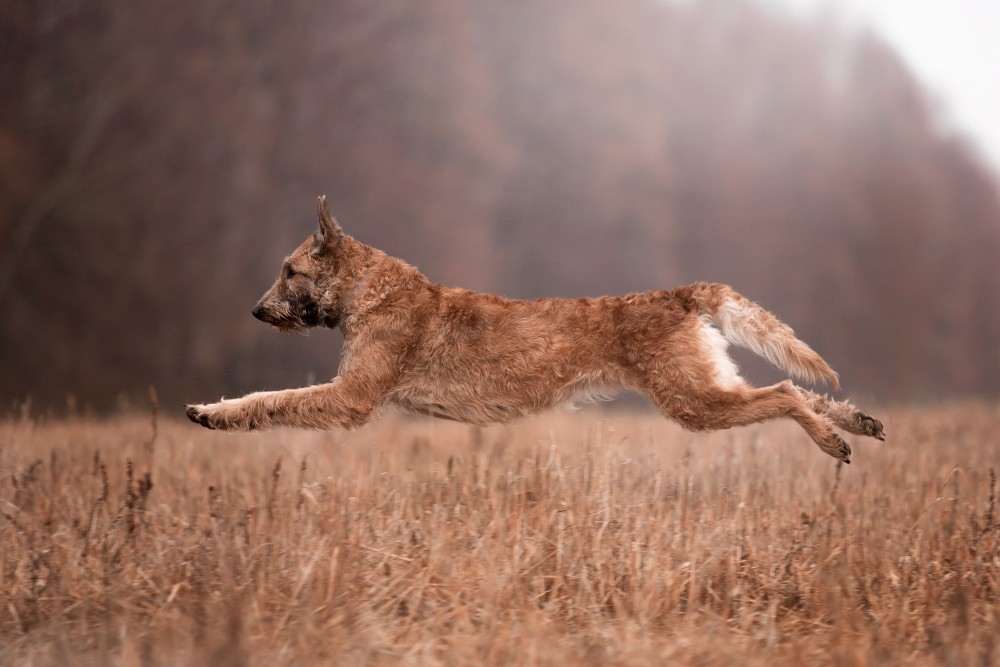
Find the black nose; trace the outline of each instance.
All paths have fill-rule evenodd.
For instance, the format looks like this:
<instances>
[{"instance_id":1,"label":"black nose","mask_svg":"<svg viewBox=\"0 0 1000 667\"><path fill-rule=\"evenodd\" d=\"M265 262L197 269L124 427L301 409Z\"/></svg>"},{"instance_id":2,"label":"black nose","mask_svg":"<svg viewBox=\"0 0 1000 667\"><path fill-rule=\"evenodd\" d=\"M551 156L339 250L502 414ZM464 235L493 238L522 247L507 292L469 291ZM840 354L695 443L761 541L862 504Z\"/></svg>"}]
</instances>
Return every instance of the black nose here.
<instances>
[{"instance_id":1,"label":"black nose","mask_svg":"<svg viewBox=\"0 0 1000 667\"><path fill-rule=\"evenodd\" d=\"M253 317L259 320L264 320L264 311L259 304L252 309L251 313Z\"/></svg>"}]
</instances>

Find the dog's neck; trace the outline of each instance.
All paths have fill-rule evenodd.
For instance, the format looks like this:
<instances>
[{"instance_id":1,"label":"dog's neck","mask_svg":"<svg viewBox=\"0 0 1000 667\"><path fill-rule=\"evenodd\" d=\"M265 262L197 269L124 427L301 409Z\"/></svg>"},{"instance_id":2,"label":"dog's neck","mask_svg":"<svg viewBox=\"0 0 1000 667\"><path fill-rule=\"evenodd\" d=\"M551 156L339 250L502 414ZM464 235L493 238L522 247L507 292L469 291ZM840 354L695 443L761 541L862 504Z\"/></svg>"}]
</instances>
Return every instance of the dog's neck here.
<instances>
[{"instance_id":1,"label":"dog's neck","mask_svg":"<svg viewBox=\"0 0 1000 667\"><path fill-rule=\"evenodd\" d=\"M338 325L346 337L351 335L351 331L379 309L404 286L412 288L414 275L424 279L418 283L428 282L417 269L403 261L353 239L348 240L355 245L356 251L354 265L348 268L342 284L346 285L341 306L342 316Z\"/></svg>"}]
</instances>

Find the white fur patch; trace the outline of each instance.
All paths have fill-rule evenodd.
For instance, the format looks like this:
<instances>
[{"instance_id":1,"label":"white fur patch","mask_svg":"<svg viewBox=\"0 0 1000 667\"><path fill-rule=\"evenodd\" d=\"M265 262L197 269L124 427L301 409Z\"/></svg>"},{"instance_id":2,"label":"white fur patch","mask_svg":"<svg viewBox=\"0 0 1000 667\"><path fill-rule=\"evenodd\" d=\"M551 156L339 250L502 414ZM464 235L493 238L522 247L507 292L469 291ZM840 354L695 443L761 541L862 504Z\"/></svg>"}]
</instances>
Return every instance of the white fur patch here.
<instances>
[{"instance_id":1,"label":"white fur patch","mask_svg":"<svg viewBox=\"0 0 1000 667\"><path fill-rule=\"evenodd\" d=\"M725 338L739 346L751 350L761 356L766 356L766 352L758 336L751 333L761 330L761 324L756 321L756 314L753 309L744 304L739 303L731 299L726 299L719 308L715 318L719 325Z\"/></svg>"},{"instance_id":2,"label":"white fur patch","mask_svg":"<svg viewBox=\"0 0 1000 667\"><path fill-rule=\"evenodd\" d=\"M580 403L589 403L596 404L603 401L608 401L614 399L617 395L621 393L621 388L597 382L586 382L573 387L571 395L567 400L567 403L571 408L576 409Z\"/></svg>"},{"instance_id":3,"label":"white fur patch","mask_svg":"<svg viewBox=\"0 0 1000 667\"><path fill-rule=\"evenodd\" d=\"M785 346L781 344L782 340L779 336L782 326L778 323L779 330L772 331L770 335L766 335L767 327L765 323L760 321L761 309L750 303L740 303L727 298L718 310L715 319L721 329L723 335L727 340L740 347L747 349L764 358L787 372L791 372L791 367Z\"/></svg>"},{"instance_id":4,"label":"white fur patch","mask_svg":"<svg viewBox=\"0 0 1000 667\"><path fill-rule=\"evenodd\" d=\"M724 388L731 388L743 384L744 380L740 375L738 367L728 354L729 343L723 335L712 323L711 319L706 314L700 317L702 323L701 332L705 350L713 366L716 384Z\"/></svg>"}]
</instances>

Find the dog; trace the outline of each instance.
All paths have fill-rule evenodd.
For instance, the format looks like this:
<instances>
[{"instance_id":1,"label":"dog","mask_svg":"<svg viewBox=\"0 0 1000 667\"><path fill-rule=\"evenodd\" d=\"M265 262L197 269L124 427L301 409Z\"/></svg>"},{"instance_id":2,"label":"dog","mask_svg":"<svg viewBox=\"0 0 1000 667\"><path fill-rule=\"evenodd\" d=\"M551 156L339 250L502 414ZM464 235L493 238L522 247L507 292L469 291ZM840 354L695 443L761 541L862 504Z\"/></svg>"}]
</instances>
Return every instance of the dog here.
<instances>
[{"instance_id":1,"label":"dog","mask_svg":"<svg viewBox=\"0 0 1000 667\"><path fill-rule=\"evenodd\" d=\"M382 409L392 406L403 411L479 425L507 422L560 404L632 390L646 394L664 415L693 431L723 429L785 416L796 421L825 453L850 464L851 448L833 428L885 440L883 424L845 401L836 401L785 381L761 389L747 383L726 351L731 343L757 353L792 376L839 387L838 373L773 315L724 284L697 283L673 289L618 296L517 300L433 284L413 266L346 235L321 197L317 200L318 230L285 259L279 277L251 311L254 317L285 332L303 332L313 327L341 328L344 342L338 375L329 383L295 389L252 393L240 398L185 406L189 419L209 429L250 430L282 426L319 429L360 427Z\"/></svg>"}]
</instances>

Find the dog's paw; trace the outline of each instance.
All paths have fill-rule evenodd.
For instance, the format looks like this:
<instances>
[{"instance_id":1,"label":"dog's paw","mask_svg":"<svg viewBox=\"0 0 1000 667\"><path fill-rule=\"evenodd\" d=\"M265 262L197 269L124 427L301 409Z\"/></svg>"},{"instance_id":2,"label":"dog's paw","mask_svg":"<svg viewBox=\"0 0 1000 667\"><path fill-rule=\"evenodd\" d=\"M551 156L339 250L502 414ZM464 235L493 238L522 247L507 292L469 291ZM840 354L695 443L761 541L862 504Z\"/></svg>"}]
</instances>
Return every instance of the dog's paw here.
<instances>
[{"instance_id":1,"label":"dog's paw","mask_svg":"<svg viewBox=\"0 0 1000 667\"><path fill-rule=\"evenodd\" d=\"M212 418L210 407L202 404L185 405L186 416L193 422L201 425L206 428L214 430L219 427Z\"/></svg>"},{"instance_id":2,"label":"dog's paw","mask_svg":"<svg viewBox=\"0 0 1000 667\"><path fill-rule=\"evenodd\" d=\"M850 459L852 451L850 445L842 438L836 434L832 434L830 445L824 448L827 453L845 463L850 464Z\"/></svg>"},{"instance_id":3,"label":"dog's paw","mask_svg":"<svg viewBox=\"0 0 1000 667\"><path fill-rule=\"evenodd\" d=\"M860 411L855 414L855 419L858 423L860 428L860 434L875 438L881 441L887 440L882 422Z\"/></svg>"},{"instance_id":4,"label":"dog's paw","mask_svg":"<svg viewBox=\"0 0 1000 667\"><path fill-rule=\"evenodd\" d=\"M247 431L259 428L258 421L249 416L246 410L241 409L239 402L235 400L225 400L212 404L193 404L185 406L185 412L190 420L206 428L213 430L236 431Z\"/></svg>"}]
</instances>

